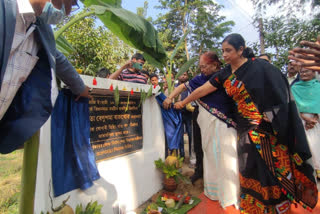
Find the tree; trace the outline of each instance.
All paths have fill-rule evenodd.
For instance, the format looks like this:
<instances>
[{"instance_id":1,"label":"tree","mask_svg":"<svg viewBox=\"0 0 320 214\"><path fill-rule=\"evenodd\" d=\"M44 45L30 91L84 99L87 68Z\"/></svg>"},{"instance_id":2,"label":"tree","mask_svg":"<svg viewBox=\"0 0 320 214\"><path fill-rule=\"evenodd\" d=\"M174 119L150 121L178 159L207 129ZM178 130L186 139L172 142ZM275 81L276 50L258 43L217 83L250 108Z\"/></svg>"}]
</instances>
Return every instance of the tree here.
<instances>
[{"instance_id":1,"label":"tree","mask_svg":"<svg viewBox=\"0 0 320 214\"><path fill-rule=\"evenodd\" d=\"M108 68L112 72L116 71L116 66L125 62L134 51L134 49L125 44L120 40L105 27L101 26L96 27L95 18L93 17L89 17L81 20L73 25L64 32L64 36L66 39L72 46L75 51L68 55L68 58L73 65L77 68L83 70L83 74L95 75L99 68L104 67ZM66 20L68 22L70 18ZM60 26L58 24L58 29Z\"/></svg>"},{"instance_id":2,"label":"tree","mask_svg":"<svg viewBox=\"0 0 320 214\"><path fill-rule=\"evenodd\" d=\"M147 19L148 4L148 1L146 1L145 0L144 5L143 7L137 7L137 15L141 16L142 17L151 22L152 22L152 17L148 17Z\"/></svg>"},{"instance_id":3,"label":"tree","mask_svg":"<svg viewBox=\"0 0 320 214\"><path fill-rule=\"evenodd\" d=\"M274 17L268 20L264 20L264 30L265 42L266 48L273 52L273 64L284 71L288 62L288 51L294 47L298 47L301 40L309 40L311 41L315 39L320 31L320 20L315 18L315 19L309 21L307 20L302 20L294 18L289 19L285 19L285 17Z\"/></svg>"},{"instance_id":4,"label":"tree","mask_svg":"<svg viewBox=\"0 0 320 214\"><path fill-rule=\"evenodd\" d=\"M153 25L142 17L127 10L121 8L121 0L83 0L86 11L75 15L75 17L68 22L53 34L57 43L57 48L64 53L69 53L74 50L72 47L62 35L70 27L81 20L93 15L96 15L107 28L123 42L143 52L145 58L152 64L158 67L161 67L167 59L166 53L158 37L158 34Z\"/></svg>"},{"instance_id":5,"label":"tree","mask_svg":"<svg viewBox=\"0 0 320 214\"><path fill-rule=\"evenodd\" d=\"M312 10L320 6L320 1L318 0L294 0L296 1L288 0L251 0L258 14L258 18L262 16L267 7L273 5L277 5L280 10L285 11L287 16L291 17L295 15L297 11L305 11L305 7L309 4L311 5ZM319 12L318 14L314 13L313 15L318 17L319 19Z\"/></svg>"},{"instance_id":6,"label":"tree","mask_svg":"<svg viewBox=\"0 0 320 214\"><path fill-rule=\"evenodd\" d=\"M175 44L186 32L189 28L191 30L189 34L185 39L184 44L184 48L186 59L189 60L191 55L196 55L206 49L211 49L218 48L218 41L223 37L226 32L229 32L234 24L234 22L230 21L225 22L225 17L219 15L220 8L222 7L210 0L159 0L160 6L156 7L160 9L167 10L169 11L165 14L161 14L155 23L158 30L167 36L166 42L171 43L166 47L173 48L171 44Z\"/></svg>"}]
</instances>

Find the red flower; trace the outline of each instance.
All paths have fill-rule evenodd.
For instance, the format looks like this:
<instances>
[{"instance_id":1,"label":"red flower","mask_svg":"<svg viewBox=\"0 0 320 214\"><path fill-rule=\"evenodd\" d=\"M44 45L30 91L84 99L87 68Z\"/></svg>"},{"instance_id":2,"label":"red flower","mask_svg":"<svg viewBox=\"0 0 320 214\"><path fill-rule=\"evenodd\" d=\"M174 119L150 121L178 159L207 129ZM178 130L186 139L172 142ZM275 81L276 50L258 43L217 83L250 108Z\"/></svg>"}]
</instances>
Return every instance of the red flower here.
<instances>
[{"instance_id":1,"label":"red flower","mask_svg":"<svg viewBox=\"0 0 320 214\"><path fill-rule=\"evenodd\" d=\"M93 79L93 83L91 84L96 85L97 85L97 81L95 77Z\"/></svg>"},{"instance_id":2,"label":"red flower","mask_svg":"<svg viewBox=\"0 0 320 214\"><path fill-rule=\"evenodd\" d=\"M111 83L110 90L111 91L113 91L113 85Z\"/></svg>"}]
</instances>

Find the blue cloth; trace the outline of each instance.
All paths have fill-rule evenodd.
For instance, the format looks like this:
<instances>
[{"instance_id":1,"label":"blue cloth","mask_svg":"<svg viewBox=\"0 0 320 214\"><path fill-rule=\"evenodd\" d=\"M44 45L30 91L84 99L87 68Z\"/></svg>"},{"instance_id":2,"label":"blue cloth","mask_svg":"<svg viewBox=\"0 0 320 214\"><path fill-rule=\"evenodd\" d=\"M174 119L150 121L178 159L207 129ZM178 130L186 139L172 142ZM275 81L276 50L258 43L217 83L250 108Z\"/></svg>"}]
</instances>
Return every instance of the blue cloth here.
<instances>
[{"instance_id":1,"label":"blue cloth","mask_svg":"<svg viewBox=\"0 0 320 214\"><path fill-rule=\"evenodd\" d=\"M64 55L57 50L53 33L51 26L45 23L41 19L37 18L36 24L36 28L34 32L37 42L42 49L38 53L39 60L26 80L20 87L4 116L0 121L0 153L10 153L19 147L35 133L39 130L49 117L52 110L51 93L51 71L55 71L58 78L68 85L74 94L80 94L85 88L83 81L79 75L68 61ZM16 0L9 1L0 1L0 89L7 67L8 61L12 47L13 40L15 29L17 10L17 4Z\"/></svg>"},{"instance_id":2,"label":"blue cloth","mask_svg":"<svg viewBox=\"0 0 320 214\"><path fill-rule=\"evenodd\" d=\"M52 163L52 179L54 190L54 194L56 197L77 188L86 189L93 185L93 181L99 179L100 177L95 161L95 156L90 144L90 127L88 101L88 98L81 98L76 102L74 97L69 90L64 89L60 92L52 113L51 130L51 141Z\"/></svg>"},{"instance_id":3,"label":"blue cloth","mask_svg":"<svg viewBox=\"0 0 320 214\"><path fill-rule=\"evenodd\" d=\"M217 88L219 89L214 92L209 94L199 99L206 104L211 108L215 108L219 111L226 115L228 118L232 118L235 111L235 105L233 99L228 96L223 88ZM208 81L214 74L207 76L203 74L199 74L191 80L185 84L189 91L191 92L195 90L199 87L200 87Z\"/></svg>"},{"instance_id":4,"label":"blue cloth","mask_svg":"<svg viewBox=\"0 0 320 214\"><path fill-rule=\"evenodd\" d=\"M163 93L160 93L156 98L156 99L159 104L161 108L161 110L163 121L165 131L165 135L167 142L169 150L178 149L182 141L183 133L182 119L181 112L176 110L172 107L171 108L167 110L163 108L162 104L166 97Z\"/></svg>"},{"instance_id":5,"label":"blue cloth","mask_svg":"<svg viewBox=\"0 0 320 214\"><path fill-rule=\"evenodd\" d=\"M24 83L22 84L8 109L0 122L0 153L9 153L15 150L21 146L42 127L42 125L46 122L50 115L52 110L51 95L51 84L52 78L47 56L42 48L38 54L39 60L35 67Z\"/></svg>"}]
</instances>

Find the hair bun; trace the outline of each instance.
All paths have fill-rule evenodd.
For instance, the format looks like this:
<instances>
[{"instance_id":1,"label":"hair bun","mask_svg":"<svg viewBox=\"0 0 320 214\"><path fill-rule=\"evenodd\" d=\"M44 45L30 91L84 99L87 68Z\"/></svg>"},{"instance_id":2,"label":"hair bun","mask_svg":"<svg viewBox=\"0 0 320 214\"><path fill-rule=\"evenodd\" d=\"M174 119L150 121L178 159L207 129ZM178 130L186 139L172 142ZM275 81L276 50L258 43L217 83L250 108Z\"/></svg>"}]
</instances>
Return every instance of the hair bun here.
<instances>
[{"instance_id":1,"label":"hair bun","mask_svg":"<svg viewBox=\"0 0 320 214\"><path fill-rule=\"evenodd\" d=\"M247 58L251 58L255 57L254 53L252 49L248 47L246 47L243 52L242 55L243 57Z\"/></svg>"}]
</instances>

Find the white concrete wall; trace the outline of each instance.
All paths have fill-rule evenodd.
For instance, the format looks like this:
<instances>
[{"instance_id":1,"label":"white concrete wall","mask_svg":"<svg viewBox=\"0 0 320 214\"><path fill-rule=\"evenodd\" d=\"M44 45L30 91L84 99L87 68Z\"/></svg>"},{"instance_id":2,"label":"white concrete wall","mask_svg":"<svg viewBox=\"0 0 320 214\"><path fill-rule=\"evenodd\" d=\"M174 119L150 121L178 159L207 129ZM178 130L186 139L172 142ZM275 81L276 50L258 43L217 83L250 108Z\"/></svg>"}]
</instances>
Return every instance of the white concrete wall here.
<instances>
[{"instance_id":1,"label":"white concrete wall","mask_svg":"<svg viewBox=\"0 0 320 214\"><path fill-rule=\"evenodd\" d=\"M117 202L128 211L133 210L151 197L151 196L162 188L162 174L155 168L154 161L160 157L164 159L164 143L165 145L164 131L160 108L153 96L146 100L142 107L143 133L143 149L137 152L124 156L100 162L97 164L101 178L94 182L93 186L84 191L77 189L53 199L53 207L58 207L70 194L70 200L66 203L74 209L80 202L84 205L91 201L97 201L103 205L102 214L113 214L113 204ZM50 118L41 129L39 155L37 174L35 201L35 214L42 212L51 211L51 203L49 197L49 184L51 187L51 196L52 194L51 173L50 126L51 121ZM141 84L133 84L116 81L112 81L114 87L119 82L123 86L129 91L133 88L138 88ZM105 85L107 89L111 86L109 80L103 79L99 79L96 87L105 88L101 85ZM91 77L83 77L86 83L90 86ZM144 84L140 87L147 87Z\"/></svg>"}]
</instances>

